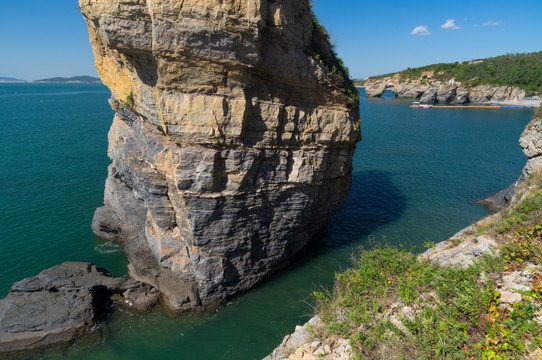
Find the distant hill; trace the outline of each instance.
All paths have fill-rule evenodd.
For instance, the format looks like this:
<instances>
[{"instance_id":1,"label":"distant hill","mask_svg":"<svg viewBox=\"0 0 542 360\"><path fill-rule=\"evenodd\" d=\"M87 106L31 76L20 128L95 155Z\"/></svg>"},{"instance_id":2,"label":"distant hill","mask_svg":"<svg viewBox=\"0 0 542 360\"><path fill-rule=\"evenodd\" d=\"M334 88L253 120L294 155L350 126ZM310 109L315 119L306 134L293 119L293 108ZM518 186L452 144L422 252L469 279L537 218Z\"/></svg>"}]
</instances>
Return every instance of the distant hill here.
<instances>
[{"instance_id":1,"label":"distant hill","mask_svg":"<svg viewBox=\"0 0 542 360\"><path fill-rule=\"evenodd\" d=\"M26 82L26 80L17 79L8 77L0 77L0 82Z\"/></svg>"},{"instance_id":2,"label":"distant hill","mask_svg":"<svg viewBox=\"0 0 542 360\"><path fill-rule=\"evenodd\" d=\"M526 91L528 96L542 93L542 51L538 52L513 54L508 54L490 58L473 60L468 62L442 63L425 66L417 68L411 68L398 72L401 81L408 82L409 80L420 79L430 72L433 80L447 81L451 78L461 82L467 86L475 86L481 84L485 85L508 86L513 86L521 88ZM376 79L395 76L396 72L382 75L369 77L369 79ZM362 82L357 82L356 85L362 85Z\"/></svg>"},{"instance_id":3,"label":"distant hill","mask_svg":"<svg viewBox=\"0 0 542 360\"><path fill-rule=\"evenodd\" d=\"M77 76L69 78L61 77L56 77L38 80L33 81L33 82L38 83L99 83L102 81L98 78L89 76Z\"/></svg>"}]
</instances>

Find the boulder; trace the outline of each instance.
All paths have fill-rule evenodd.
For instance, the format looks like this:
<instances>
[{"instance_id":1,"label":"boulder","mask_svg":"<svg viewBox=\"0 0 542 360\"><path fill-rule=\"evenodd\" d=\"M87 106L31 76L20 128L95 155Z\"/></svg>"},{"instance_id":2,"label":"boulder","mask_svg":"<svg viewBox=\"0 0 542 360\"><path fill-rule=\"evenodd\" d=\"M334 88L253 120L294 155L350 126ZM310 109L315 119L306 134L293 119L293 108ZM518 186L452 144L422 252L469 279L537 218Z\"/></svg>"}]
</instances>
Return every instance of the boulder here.
<instances>
[{"instance_id":1,"label":"boulder","mask_svg":"<svg viewBox=\"0 0 542 360\"><path fill-rule=\"evenodd\" d=\"M456 96L456 92L457 88L453 87L441 87L437 92L436 99L437 97L437 102L442 103L450 103L454 100Z\"/></svg>"},{"instance_id":2,"label":"boulder","mask_svg":"<svg viewBox=\"0 0 542 360\"><path fill-rule=\"evenodd\" d=\"M115 297L124 306L144 311L158 302L158 292L148 285L139 283L125 278L113 278L107 271L89 263L67 262L45 270L36 276L30 277L14 284L6 297L0 301L0 352L6 352L33 349L61 342L68 342L90 331L97 322L113 310Z\"/></svg>"},{"instance_id":3,"label":"boulder","mask_svg":"<svg viewBox=\"0 0 542 360\"><path fill-rule=\"evenodd\" d=\"M420 99L420 102L423 104L432 104L436 103L437 99L438 88L434 88L434 87L429 89L424 92Z\"/></svg>"},{"instance_id":4,"label":"boulder","mask_svg":"<svg viewBox=\"0 0 542 360\"><path fill-rule=\"evenodd\" d=\"M453 104L462 104L467 103L470 101L469 96L469 91L466 89L462 87L458 87L456 90L456 94L454 99L450 102Z\"/></svg>"}]
</instances>

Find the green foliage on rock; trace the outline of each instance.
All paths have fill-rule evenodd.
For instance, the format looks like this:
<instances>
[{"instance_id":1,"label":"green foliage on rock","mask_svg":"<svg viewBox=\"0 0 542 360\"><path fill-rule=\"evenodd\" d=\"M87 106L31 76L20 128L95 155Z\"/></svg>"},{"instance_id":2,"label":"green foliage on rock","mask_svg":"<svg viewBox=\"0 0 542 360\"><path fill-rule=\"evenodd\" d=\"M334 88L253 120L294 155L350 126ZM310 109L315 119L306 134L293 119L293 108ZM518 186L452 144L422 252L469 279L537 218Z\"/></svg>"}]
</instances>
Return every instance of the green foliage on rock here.
<instances>
[{"instance_id":1,"label":"green foliage on rock","mask_svg":"<svg viewBox=\"0 0 542 360\"><path fill-rule=\"evenodd\" d=\"M311 10L313 26L313 31L312 40L310 46L305 50L305 54L317 61L321 61L325 66L328 74L333 85L337 87L346 98L350 106L355 107L359 107L359 93L354 84L354 82L350 77L349 71L342 60L338 56L334 50L330 42L331 37L323 25L319 21L315 13ZM311 1L311 7L313 6Z\"/></svg>"},{"instance_id":2,"label":"green foliage on rock","mask_svg":"<svg viewBox=\"0 0 542 360\"><path fill-rule=\"evenodd\" d=\"M131 90L130 92L127 96L125 101L122 106L122 107L126 108L130 108L132 107L134 103L133 93Z\"/></svg>"},{"instance_id":3,"label":"green foliage on rock","mask_svg":"<svg viewBox=\"0 0 542 360\"><path fill-rule=\"evenodd\" d=\"M406 80L419 79L423 72L431 71L434 72L432 79L437 80L446 81L450 79L454 79L463 83L467 86L474 86L482 84L486 85L507 86L513 86L521 88L525 90L528 96L535 94L542 94L542 51L538 52L528 53L509 54L485 59L483 61L472 63L468 62L442 63L434 64L416 68L409 68L398 73L401 79ZM377 79L398 74L392 73L391 74L381 75L370 78Z\"/></svg>"},{"instance_id":4,"label":"green foliage on rock","mask_svg":"<svg viewBox=\"0 0 542 360\"><path fill-rule=\"evenodd\" d=\"M97 44L104 45L103 40L100 34L98 32L96 35L96 41L99 43Z\"/></svg>"}]
</instances>

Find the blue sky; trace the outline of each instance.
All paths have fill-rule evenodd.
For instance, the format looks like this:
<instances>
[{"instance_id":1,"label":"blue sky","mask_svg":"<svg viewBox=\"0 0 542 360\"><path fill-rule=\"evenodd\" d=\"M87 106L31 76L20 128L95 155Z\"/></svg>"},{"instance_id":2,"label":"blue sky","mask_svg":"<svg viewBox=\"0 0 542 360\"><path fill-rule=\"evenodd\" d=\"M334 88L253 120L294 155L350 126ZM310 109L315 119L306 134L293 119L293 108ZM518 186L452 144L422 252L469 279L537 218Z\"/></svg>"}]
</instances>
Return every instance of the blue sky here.
<instances>
[{"instance_id":1,"label":"blue sky","mask_svg":"<svg viewBox=\"0 0 542 360\"><path fill-rule=\"evenodd\" d=\"M459 0L449 1L411 1L403 0L389 1L367 0L314 0L314 9L321 22L331 33L336 50L350 69L351 77L360 78L438 62L461 61L510 53L542 51L542 0L494 1ZM13 1L1 0L0 8L0 75L24 79L37 79L55 76L96 75L93 56L89 43L85 22L77 8L77 0L21 0Z\"/></svg>"}]
</instances>

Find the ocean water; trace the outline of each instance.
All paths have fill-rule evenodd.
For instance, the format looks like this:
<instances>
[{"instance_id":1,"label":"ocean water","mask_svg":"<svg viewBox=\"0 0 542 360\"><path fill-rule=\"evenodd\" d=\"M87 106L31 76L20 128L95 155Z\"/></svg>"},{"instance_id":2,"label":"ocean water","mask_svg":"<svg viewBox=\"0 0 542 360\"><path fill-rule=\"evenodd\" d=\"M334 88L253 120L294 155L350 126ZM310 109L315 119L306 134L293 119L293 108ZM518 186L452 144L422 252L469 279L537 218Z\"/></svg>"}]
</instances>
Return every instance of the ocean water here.
<instances>
[{"instance_id":1,"label":"ocean water","mask_svg":"<svg viewBox=\"0 0 542 360\"><path fill-rule=\"evenodd\" d=\"M487 210L476 202L506 187L518 177L525 160L518 143L519 136L532 115L532 109L439 109L425 110L408 108L409 101L390 98L368 99L361 96L361 108L363 141L359 143L354 161L353 184L348 201L325 228L321 237L288 268L214 312L174 315L159 309L148 314L135 314L118 310L94 332L70 345L24 354L20 358L51 359L260 359L270 353L283 337L309 318L312 311L310 295L312 291L331 286L335 272L348 266L354 253L374 243L400 244L422 252L424 242L444 240L462 228L487 215ZM106 243L92 235L90 225L94 209L102 204L104 183L107 172L107 132L114 115L107 102L110 92L101 84L0 84L0 296L5 296L12 283L64 261L90 261L108 269L116 276L125 274L127 263L120 246Z\"/></svg>"}]
</instances>

